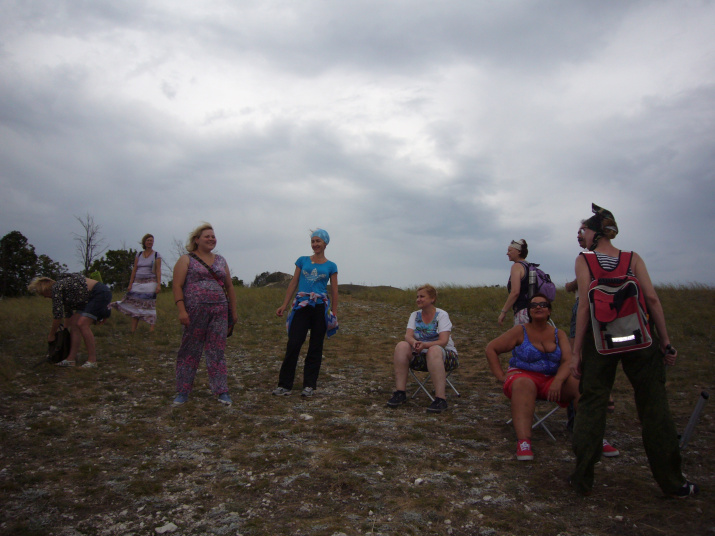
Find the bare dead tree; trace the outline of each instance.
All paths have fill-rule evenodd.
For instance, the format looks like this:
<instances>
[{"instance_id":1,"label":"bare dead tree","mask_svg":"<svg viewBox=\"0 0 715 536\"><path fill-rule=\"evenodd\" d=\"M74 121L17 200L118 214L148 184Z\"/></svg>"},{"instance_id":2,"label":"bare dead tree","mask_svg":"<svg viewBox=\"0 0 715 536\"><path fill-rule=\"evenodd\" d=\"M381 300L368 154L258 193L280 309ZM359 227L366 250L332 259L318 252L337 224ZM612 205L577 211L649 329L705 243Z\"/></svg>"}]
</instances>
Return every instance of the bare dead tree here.
<instances>
[{"instance_id":1,"label":"bare dead tree","mask_svg":"<svg viewBox=\"0 0 715 536\"><path fill-rule=\"evenodd\" d=\"M187 254L185 243L179 239L173 237L170 247L170 253L172 261L172 265L176 263L181 256Z\"/></svg>"},{"instance_id":2,"label":"bare dead tree","mask_svg":"<svg viewBox=\"0 0 715 536\"><path fill-rule=\"evenodd\" d=\"M99 224L95 223L93 216L88 213L83 217L74 216L82 227L83 233L72 233L76 242L76 247L77 255L83 265L85 275L88 275L90 267L95 260L99 259L108 248L105 244L105 241L100 232L101 228Z\"/></svg>"},{"instance_id":3,"label":"bare dead tree","mask_svg":"<svg viewBox=\"0 0 715 536\"><path fill-rule=\"evenodd\" d=\"M165 262L162 263L162 270L163 280L169 282L173 277L173 268L179 258L187 253L184 242L174 237L169 247L169 253L165 258Z\"/></svg>"}]
</instances>

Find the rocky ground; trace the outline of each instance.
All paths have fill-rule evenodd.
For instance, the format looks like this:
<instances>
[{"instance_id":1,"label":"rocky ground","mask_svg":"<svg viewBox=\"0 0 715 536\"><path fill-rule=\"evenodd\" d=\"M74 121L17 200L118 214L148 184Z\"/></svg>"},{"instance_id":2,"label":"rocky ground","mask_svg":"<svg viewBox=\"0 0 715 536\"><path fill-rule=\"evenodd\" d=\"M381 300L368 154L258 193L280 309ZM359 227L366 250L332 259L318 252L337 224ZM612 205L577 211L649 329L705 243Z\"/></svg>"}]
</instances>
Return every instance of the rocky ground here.
<instances>
[{"instance_id":1,"label":"rocky ground","mask_svg":"<svg viewBox=\"0 0 715 536\"><path fill-rule=\"evenodd\" d=\"M0 534L69 536L173 534L240 535L288 534L299 535L415 534L489 535L715 535L713 440L715 432L711 409L706 411L684 455L684 471L704 488L699 497L680 501L663 497L650 475L629 388L618 375L616 412L609 418L608 435L622 456L603 460L597 468L597 490L588 498L577 497L564 482L574 462L562 411L550 423L556 442L539 429L534 434L535 461L516 462L514 430L506 424L510 406L487 371L482 352L491 331L479 328L479 320L455 313L455 339L461 352L461 367L454 377L461 396L449 393L450 408L444 415L426 415L427 400L423 393L396 411L384 407L393 389L390 356L399 334L387 327L404 324L410 310L357 300L345 300L341 333L326 344L319 389L313 398L271 396L286 336L276 321L243 320L227 349L233 406L224 408L210 394L203 365L188 404L172 406L174 357L179 335L139 332L132 339L121 325L108 328L99 339L104 352L97 370L64 369L47 365L32 367L38 356L17 360L0 397ZM702 384L694 370L669 393L679 429L684 428Z\"/></svg>"}]
</instances>

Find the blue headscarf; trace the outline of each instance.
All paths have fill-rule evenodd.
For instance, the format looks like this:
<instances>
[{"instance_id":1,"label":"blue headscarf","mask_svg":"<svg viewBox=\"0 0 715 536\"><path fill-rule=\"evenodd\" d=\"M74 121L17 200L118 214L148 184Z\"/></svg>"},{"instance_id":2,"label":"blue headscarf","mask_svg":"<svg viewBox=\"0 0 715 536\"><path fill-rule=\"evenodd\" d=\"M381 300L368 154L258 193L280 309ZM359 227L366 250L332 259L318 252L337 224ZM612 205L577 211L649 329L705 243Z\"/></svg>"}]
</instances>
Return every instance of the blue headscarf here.
<instances>
[{"instance_id":1,"label":"blue headscarf","mask_svg":"<svg viewBox=\"0 0 715 536\"><path fill-rule=\"evenodd\" d=\"M324 242L328 246L330 239L328 232L324 230L319 228L312 232L311 237L317 237L324 241Z\"/></svg>"}]
</instances>

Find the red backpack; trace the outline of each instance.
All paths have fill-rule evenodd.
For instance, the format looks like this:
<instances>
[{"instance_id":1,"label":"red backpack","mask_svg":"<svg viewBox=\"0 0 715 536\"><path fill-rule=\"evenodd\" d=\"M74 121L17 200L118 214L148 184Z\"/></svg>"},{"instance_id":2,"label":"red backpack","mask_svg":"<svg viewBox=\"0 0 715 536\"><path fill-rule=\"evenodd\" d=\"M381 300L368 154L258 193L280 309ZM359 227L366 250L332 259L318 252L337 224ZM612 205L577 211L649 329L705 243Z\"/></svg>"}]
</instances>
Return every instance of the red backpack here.
<instances>
[{"instance_id":1,"label":"red backpack","mask_svg":"<svg viewBox=\"0 0 715 536\"><path fill-rule=\"evenodd\" d=\"M645 298L637 278L628 275L632 258L632 252L620 252L618 265L612 270L607 270L601 267L594 252L584 252L583 255L591 274L592 280L588 292L589 305L591 314L591 322L597 351L603 355L626 352L649 347L652 341Z\"/></svg>"}]
</instances>

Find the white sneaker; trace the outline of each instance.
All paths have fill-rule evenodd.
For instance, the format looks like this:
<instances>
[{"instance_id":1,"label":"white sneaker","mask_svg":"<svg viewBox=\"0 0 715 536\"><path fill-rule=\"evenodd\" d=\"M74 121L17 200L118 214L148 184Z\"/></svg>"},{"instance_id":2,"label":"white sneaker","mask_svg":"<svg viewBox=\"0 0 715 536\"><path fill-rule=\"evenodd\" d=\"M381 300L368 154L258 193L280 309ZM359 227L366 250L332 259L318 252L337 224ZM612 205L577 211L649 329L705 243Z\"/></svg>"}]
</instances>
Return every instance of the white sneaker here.
<instances>
[{"instance_id":1,"label":"white sneaker","mask_svg":"<svg viewBox=\"0 0 715 536\"><path fill-rule=\"evenodd\" d=\"M278 387L271 393L275 396L289 396L291 392L289 389L286 389L282 387Z\"/></svg>"},{"instance_id":2,"label":"white sneaker","mask_svg":"<svg viewBox=\"0 0 715 536\"><path fill-rule=\"evenodd\" d=\"M315 390L313 388L309 387L304 387L304 388L301 393L301 396L306 397L312 397L314 393Z\"/></svg>"}]
</instances>

